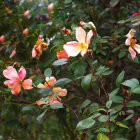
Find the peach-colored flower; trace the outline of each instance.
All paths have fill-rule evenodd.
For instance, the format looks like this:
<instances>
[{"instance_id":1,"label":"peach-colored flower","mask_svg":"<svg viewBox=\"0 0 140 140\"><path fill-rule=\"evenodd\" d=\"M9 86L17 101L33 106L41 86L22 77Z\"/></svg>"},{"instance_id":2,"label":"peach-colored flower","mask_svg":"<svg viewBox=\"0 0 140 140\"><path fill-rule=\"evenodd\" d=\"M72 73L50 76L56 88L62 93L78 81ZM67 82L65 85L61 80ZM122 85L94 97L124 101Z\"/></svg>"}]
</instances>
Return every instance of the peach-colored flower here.
<instances>
[{"instance_id":1,"label":"peach-colored flower","mask_svg":"<svg viewBox=\"0 0 140 140\"><path fill-rule=\"evenodd\" d=\"M69 60L69 59L68 55L64 49L62 50L57 51L57 58L60 59L64 59L64 58L68 60Z\"/></svg>"},{"instance_id":2,"label":"peach-colored flower","mask_svg":"<svg viewBox=\"0 0 140 140\"><path fill-rule=\"evenodd\" d=\"M48 48L48 45L44 42L43 41L41 38L41 36L39 36L37 42L35 46L34 44L34 47L32 51L32 57L36 57L36 55L41 56L43 51L42 50L43 48L46 49Z\"/></svg>"},{"instance_id":3,"label":"peach-colored flower","mask_svg":"<svg viewBox=\"0 0 140 140\"><path fill-rule=\"evenodd\" d=\"M60 103L61 100L59 96L66 96L67 94L67 90L66 89L62 89L59 87L53 87L53 85L56 81L57 80L53 77L50 77L49 79L47 76L45 80L48 81L44 83L44 85L40 83L37 87L40 88L51 88L53 92L52 94L47 97L51 99L50 100L46 102L41 100L43 99L42 97L40 100L36 101L37 105L48 104L49 103L51 105L55 103ZM56 93L59 92L56 96L57 97L53 97L55 93Z\"/></svg>"},{"instance_id":4,"label":"peach-colored flower","mask_svg":"<svg viewBox=\"0 0 140 140\"><path fill-rule=\"evenodd\" d=\"M137 40L135 39L133 39L133 35L134 37L133 33L137 31L133 30L135 29L131 29L127 35L126 34L127 40L126 38L125 45L128 46L129 46L129 51L131 55L131 56L133 60L136 56L136 52L135 52L136 50L139 55L140 53L140 45L136 44Z\"/></svg>"},{"instance_id":5,"label":"peach-colored flower","mask_svg":"<svg viewBox=\"0 0 140 140\"><path fill-rule=\"evenodd\" d=\"M13 89L11 90L12 94L17 95L21 90L21 85L24 89L28 89L27 90L34 88L32 86L32 81L33 80L29 79L24 80L24 79L26 75L26 71L24 67L23 66L20 68L18 74L15 68L12 67L14 66L8 66L6 70L3 71L3 75L8 79L10 80L5 81L4 84L8 86L8 87Z\"/></svg>"},{"instance_id":6,"label":"peach-colored flower","mask_svg":"<svg viewBox=\"0 0 140 140\"><path fill-rule=\"evenodd\" d=\"M81 55L83 58L86 53L88 49L88 45L90 44L91 36L92 38L93 34L92 30L89 31L87 35L86 34L85 30L80 27L76 28L76 38L78 41L79 42L75 41L67 42L64 46L64 48L70 58L71 55L72 57L77 56L80 52L81 54Z\"/></svg>"}]
</instances>

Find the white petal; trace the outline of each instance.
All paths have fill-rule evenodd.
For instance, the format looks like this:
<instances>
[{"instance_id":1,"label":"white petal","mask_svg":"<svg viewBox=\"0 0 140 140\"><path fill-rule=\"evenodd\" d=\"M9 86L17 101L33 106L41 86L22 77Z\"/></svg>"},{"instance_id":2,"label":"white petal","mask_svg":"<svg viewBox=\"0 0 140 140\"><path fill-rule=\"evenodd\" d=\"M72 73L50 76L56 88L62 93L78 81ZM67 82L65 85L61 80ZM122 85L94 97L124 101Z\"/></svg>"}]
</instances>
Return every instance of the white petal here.
<instances>
[{"instance_id":1,"label":"white petal","mask_svg":"<svg viewBox=\"0 0 140 140\"><path fill-rule=\"evenodd\" d=\"M136 50L139 55L140 53L140 45L136 44L133 46L135 50Z\"/></svg>"},{"instance_id":2,"label":"white petal","mask_svg":"<svg viewBox=\"0 0 140 140\"><path fill-rule=\"evenodd\" d=\"M130 46L131 42L130 44L130 39L128 37L125 42L126 47L127 46Z\"/></svg>"},{"instance_id":3,"label":"white petal","mask_svg":"<svg viewBox=\"0 0 140 140\"><path fill-rule=\"evenodd\" d=\"M76 28L76 39L77 39L79 43L85 43L86 35L86 34L85 30L80 27Z\"/></svg>"}]
</instances>

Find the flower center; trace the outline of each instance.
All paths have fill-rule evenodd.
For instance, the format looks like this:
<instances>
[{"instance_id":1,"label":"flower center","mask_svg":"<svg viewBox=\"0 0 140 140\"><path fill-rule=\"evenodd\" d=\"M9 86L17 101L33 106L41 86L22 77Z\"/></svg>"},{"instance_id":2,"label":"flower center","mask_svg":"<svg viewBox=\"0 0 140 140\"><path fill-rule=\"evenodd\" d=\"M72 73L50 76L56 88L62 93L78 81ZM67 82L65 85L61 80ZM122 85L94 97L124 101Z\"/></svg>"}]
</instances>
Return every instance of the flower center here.
<instances>
[{"instance_id":1,"label":"flower center","mask_svg":"<svg viewBox=\"0 0 140 140\"><path fill-rule=\"evenodd\" d=\"M87 43L79 43L78 47L82 50L82 49L87 48Z\"/></svg>"}]
</instances>

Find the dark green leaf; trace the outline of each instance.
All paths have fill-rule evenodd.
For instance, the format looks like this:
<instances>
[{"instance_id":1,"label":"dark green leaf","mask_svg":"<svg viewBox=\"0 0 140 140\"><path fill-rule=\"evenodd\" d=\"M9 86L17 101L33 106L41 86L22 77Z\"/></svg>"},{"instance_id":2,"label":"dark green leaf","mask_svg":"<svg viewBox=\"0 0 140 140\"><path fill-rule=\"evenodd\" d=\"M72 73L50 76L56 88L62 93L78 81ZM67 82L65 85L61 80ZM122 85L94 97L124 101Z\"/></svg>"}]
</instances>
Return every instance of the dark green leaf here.
<instances>
[{"instance_id":1,"label":"dark green leaf","mask_svg":"<svg viewBox=\"0 0 140 140\"><path fill-rule=\"evenodd\" d=\"M64 86L65 85L71 82L72 80L67 78L63 78L58 80L54 83L54 87Z\"/></svg>"},{"instance_id":2,"label":"dark green leaf","mask_svg":"<svg viewBox=\"0 0 140 140\"><path fill-rule=\"evenodd\" d=\"M107 136L104 134L102 133L100 133L97 135L97 139L100 140L109 140L108 136Z\"/></svg>"},{"instance_id":3,"label":"dark green leaf","mask_svg":"<svg viewBox=\"0 0 140 140\"><path fill-rule=\"evenodd\" d=\"M52 73L52 72L51 68L46 68L48 69L45 69L44 73L45 77L50 77Z\"/></svg>"},{"instance_id":4,"label":"dark green leaf","mask_svg":"<svg viewBox=\"0 0 140 140\"><path fill-rule=\"evenodd\" d=\"M101 115L103 116L98 117L98 120L101 122L105 122L110 118L106 115Z\"/></svg>"},{"instance_id":5,"label":"dark green leaf","mask_svg":"<svg viewBox=\"0 0 140 140\"><path fill-rule=\"evenodd\" d=\"M92 102L90 100L86 99L82 104L80 107L81 108L83 108L90 104Z\"/></svg>"},{"instance_id":6,"label":"dark green leaf","mask_svg":"<svg viewBox=\"0 0 140 140\"><path fill-rule=\"evenodd\" d=\"M63 108L63 104L61 103L55 103L50 106L52 109L56 109Z\"/></svg>"},{"instance_id":7,"label":"dark green leaf","mask_svg":"<svg viewBox=\"0 0 140 140\"><path fill-rule=\"evenodd\" d=\"M56 66L63 65L68 63L68 60L66 59L58 59L60 60L56 60L55 63L54 61L52 65Z\"/></svg>"},{"instance_id":8,"label":"dark green leaf","mask_svg":"<svg viewBox=\"0 0 140 140\"><path fill-rule=\"evenodd\" d=\"M123 70L118 76L116 80L116 84L118 88L121 84L123 80L125 72Z\"/></svg>"}]
</instances>

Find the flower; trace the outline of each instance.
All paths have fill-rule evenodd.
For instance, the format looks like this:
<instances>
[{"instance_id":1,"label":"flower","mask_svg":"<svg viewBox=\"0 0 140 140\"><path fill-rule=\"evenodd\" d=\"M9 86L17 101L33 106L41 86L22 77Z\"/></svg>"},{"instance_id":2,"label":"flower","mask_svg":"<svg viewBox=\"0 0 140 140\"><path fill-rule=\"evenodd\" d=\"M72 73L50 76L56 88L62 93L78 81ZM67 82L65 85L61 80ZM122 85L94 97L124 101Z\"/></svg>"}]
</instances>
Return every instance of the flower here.
<instances>
[{"instance_id":1,"label":"flower","mask_svg":"<svg viewBox=\"0 0 140 140\"><path fill-rule=\"evenodd\" d=\"M36 55L41 56L42 54L42 50L43 48L46 49L48 48L48 45L44 42L43 41L41 37L42 36L39 36L37 42L35 46L34 44L34 47L32 51L32 57L36 57Z\"/></svg>"},{"instance_id":2,"label":"flower","mask_svg":"<svg viewBox=\"0 0 140 140\"><path fill-rule=\"evenodd\" d=\"M30 12L29 10L28 10L24 12L24 16L27 17L29 16Z\"/></svg>"},{"instance_id":3,"label":"flower","mask_svg":"<svg viewBox=\"0 0 140 140\"><path fill-rule=\"evenodd\" d=\"M4 35L1 35L0 38L0 42L2 43L6 42L4 41L6 40Z\"/></svg>"},{"instance_id":4,"label":"flower","mask_svg":"<svg viewBox=\"0 0 140 140\"><path fill-rule=\"evenodd\" d=\"M126 34L127 40L126 38L125 45L128 46L129 46L129 51L131 55L131 56L133 60L136 56L136 52L135 52L136 50L139 55L140 53L140 45L136 44L137 40L135 39L133 39L133 35L134 37L133 33L137 31L133 30L135 29L131 29L127 35Z\"/></svg>"},{"instance_id":5,"label":"flower","mask_svg":"<svg viewBox=\"0 0 140 140\"><path fill-rule=\"evenodd\" d=\"M93 35L93 34L92 30L89 31L86 37L86 33L85 30L80 27L79 27L77 28L76 29L76 38L78 41L79 42L75 41L67 42L64 46L63 45L64 49L68 55L70 58L70 56L74 57L78 55L80 52L81 54L81 55L83 58L86 53L88 49L88 46L90 42L90 40Z\"/></svg>"},{"instance_id":6,"label":"flower","mask_svg":"<svg viewBox=\"0 0 140 140\"><path fill-rule=\"evenodd\" d=\"M132 22L137 22L133 24L133 26L137 26L140 25L140 17L137 17L137 18L131 21ZM140 14L140 9L139 7L138 11L132 14L131 17L139 16Z\"/></svg>"},{"instance_id":7,"label":"flower","mask_svg":"<svg viewBox=\"0 0 140 140\"><path fill-rule=\"evenodd\" d=\"M89 24L90 25L96 30L96 28L93 22L90 22L86 23L82 21L80 22L80 26L82 26L82 28L85 24ZM90 29L91 29L91 28L90 27Z\"/></svg>"},{"instance_id":8,"label":"flower","mask_svg":"<svg viewBox=\"0 0 140 140\"><path fill-rule=\"evenodd\" d=\"M53 92L52 94L47 97L50 99L50 100L46 102L41 100L43 99L42 97L40 100L36 101L37 105L48 104L49 103L51 105L55 103L60 103L61 100L59 96L66 96L67 94L67 90L65 89L63 89L59 87L53 87L53 86L56 81L57 80L53 77L48 78L50 77L46 77L46 82L43 84L39 83L41 84L37 85L38 88L51 88ZM59 92L56 96L53 95L56 93Z\"/></svg>"},{"instance_id":9,"label":"flower","mask_svg":"<svg viewBox=\"0 0 140 140\"><path fill-rule=\"evenodd\" d=\"M57 51L57 58L60 59L64 59L64 58L68 60L69 60L69 59L68 55L64 49Z\"/></svg>"},{"instance_id":10,"label":"flower","mask_svg":"<svg viewBox=\"0 0 140 140\"><path fill-rule=\"evenodd\" d=\"M48 10L52 11L53 9L54 11L54 4L52 3L48 5Z\"/></svg>"},{"instance_id":11,"label":"flower","mask_svg":"<svg viewBox=\"0 0 140 140\"><path fill-rule=\"evenodd\" d=\"M27 28L23 30L22 34L26 36L30 33L29 32L28 28Z\"/></svg>"},{"instance_id":12,"label":"flower","mask_svg":"<svg viewBox=\"0 0 140 140\"><path fill-rule=\"evenodd\" d=\"M21 90L21 85L24 89L28 89L27 90L34 88L32 86L32 81L33 80L29 79L24 80L24 79L26 75L26 71L24 67L23 66L20 68L18 74L15 68L12 67L14 66L8 66L6 70L3 71L3 75L8 79L10 80L7 80L3 83L6 85L10 88L12 88L12 91L11 89L12 94L17 95Z\"/></svg>"}]
</instances>

